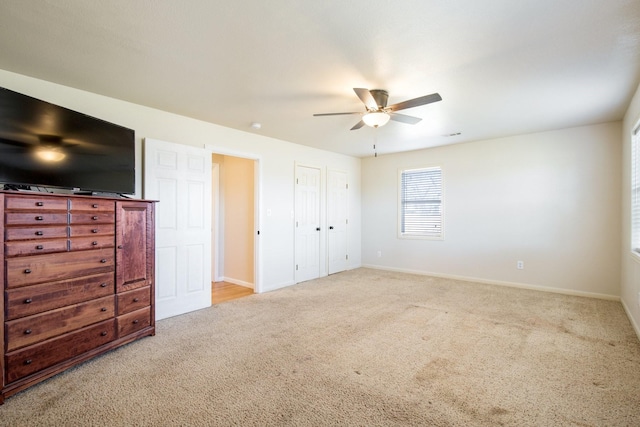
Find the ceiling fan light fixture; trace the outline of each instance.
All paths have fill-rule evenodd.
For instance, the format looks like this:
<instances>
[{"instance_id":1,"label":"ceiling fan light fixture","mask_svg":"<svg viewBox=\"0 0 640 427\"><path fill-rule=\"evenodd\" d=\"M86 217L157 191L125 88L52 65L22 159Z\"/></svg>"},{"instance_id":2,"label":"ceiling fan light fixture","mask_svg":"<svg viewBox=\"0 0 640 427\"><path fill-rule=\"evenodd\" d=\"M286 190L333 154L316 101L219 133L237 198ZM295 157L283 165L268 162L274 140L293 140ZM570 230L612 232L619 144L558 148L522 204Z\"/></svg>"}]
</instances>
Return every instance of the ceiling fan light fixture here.
<instances>
[{"instance_id":1,"label":"ceiling fan light fixture","mask_svg":"<svg viewBox=\"0 0 640 427\"><path fill-rule=\"evenodd\" d=\"M374 111L365 114L362 118L365 124L371 127L377 128L385 125L390 119L389 114L383 111Z\"/></svg>"},{"instance_id":2,"label":"ceiling fan light fixture","mask_svg":"<svg viewBox=\"0 0 640 427\"><path fill-rule=\"evenodd\" d=\"M56 149L50 148L41 148L36 151L36 156L41 160L47 162L58 162L64 159L66 155Z\"/></svg>"}]
</instances>

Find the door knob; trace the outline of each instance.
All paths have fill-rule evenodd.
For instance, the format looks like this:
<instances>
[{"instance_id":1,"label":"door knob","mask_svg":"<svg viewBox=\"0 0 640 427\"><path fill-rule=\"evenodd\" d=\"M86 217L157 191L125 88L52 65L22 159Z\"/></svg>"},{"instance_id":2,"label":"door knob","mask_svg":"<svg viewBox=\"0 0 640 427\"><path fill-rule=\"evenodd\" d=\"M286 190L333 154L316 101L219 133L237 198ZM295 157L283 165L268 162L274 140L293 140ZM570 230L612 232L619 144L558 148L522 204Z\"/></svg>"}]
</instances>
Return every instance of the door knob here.
<instances>
[{"instance_id":1,"label":"door knob","mask_svg":"<svg viewBox=\"0 0 640 427\"><path fill-rule=\"evenodd\" d=\"M335 228L332 226L330 226L329 229L332 230Z\"/></svg>"},{"instance_id":2,"label":"door knob","mask_svg":"<svg viewBox=\"0 0 640 427\"><path fill-rule=\"evenodd\" d=\"M319 226L318 228L317 226L316 231L320 231L321 230Z\"/></svg>"}]
</instances>

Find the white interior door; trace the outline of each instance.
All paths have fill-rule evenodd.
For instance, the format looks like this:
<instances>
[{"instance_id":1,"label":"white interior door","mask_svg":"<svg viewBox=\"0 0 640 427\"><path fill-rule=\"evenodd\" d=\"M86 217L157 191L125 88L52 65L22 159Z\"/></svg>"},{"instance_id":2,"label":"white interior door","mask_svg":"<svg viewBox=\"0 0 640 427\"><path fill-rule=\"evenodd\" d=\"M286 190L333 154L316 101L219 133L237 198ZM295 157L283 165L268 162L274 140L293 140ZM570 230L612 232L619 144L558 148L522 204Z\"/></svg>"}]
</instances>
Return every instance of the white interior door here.
<instances>
[{"instance_id":1,"label":"white interior door","mask_svg":"<svg viewBox=\"0 0 640 427\"><path fill-rule=\"evenodd\" d=\"M205 150L190 146L149 139L145 139L144 174L144 192L145 198L158 201L156 211L156 319L162 319L211 306L211 202L212 186L211 175L212 167L211 156Z\"/></svg>"},{"instance_id":2,"label":"white interior door","mask_svg":"<svg viewBox=\"0 0 640 427\"><path fill-rule=\"evenodd\" d=\"M296 166L295 215L295 260L296 264L295 279L296 283L320 277L320 213L321 175L320 169L302 166Z\"/></svg>"},{"instance_id":3,"label":"white interior door","mask_svg":"<svg viewBox=\"0 0 640 427\"><path fill-rule=\"evenodd\" d=\"M348 184L346 172L329 170L327 176L327 214L328 236L328 273L331 274L346 270L348 266L347 232L348 220Z\"/></svg>"}]
</instances>

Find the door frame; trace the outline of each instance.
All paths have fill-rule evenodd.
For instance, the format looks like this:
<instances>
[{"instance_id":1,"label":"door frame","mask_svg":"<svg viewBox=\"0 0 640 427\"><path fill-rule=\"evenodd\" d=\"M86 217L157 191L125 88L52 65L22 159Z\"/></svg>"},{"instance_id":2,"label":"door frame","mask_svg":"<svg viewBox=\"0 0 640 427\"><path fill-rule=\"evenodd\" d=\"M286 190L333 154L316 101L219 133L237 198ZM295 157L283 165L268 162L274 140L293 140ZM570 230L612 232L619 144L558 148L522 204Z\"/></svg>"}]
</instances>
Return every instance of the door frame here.
<instances>
[{"instance_id":1,"label":"door frame","mask_svg":"<svg viewBox=\"0 0 640 427\"><path fill-rule=\"evenodd\" d=\"M231 150L211 144L205 144L204 150L210 155L216 154L241 158L254 161L254 252L253 256L254 260L254 293L262 293L262 277L260 235L260 226L262 222L261 213L262 200L261 199L263 176L262 178L261 156L254 153ZM217 238L211 243L218 245L215 249L216 256L219 260L219 239ZM212 188L214 194L217 190ZM215 273L219 273L217 267ZM214 220L217 224L218 218ZM219 203L216 206L218 209Z\"/></svg>"},{"instance_id":2,"label":"door frame","mask_svg":"<svg viewBox=\"0 0 640 427\"><path fill-rule=\"evenodd\" d=\"M212 200L214 207L212 214L212 240L211 244L213 256L212 263L212 270L211 277L214 282L219 281L223 276L220 271L221 267L219 230L220 226L220 165L216 163L212 163Z\"/></svg>"}]
</instances>

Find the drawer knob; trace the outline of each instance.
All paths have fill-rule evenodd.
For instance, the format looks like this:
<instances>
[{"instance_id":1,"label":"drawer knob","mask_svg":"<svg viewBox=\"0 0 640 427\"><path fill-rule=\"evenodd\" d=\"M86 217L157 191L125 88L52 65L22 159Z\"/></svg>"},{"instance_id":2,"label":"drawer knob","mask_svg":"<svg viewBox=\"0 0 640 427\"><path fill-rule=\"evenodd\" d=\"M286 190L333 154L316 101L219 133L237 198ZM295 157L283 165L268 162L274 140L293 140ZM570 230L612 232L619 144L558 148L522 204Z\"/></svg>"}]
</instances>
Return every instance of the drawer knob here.
<instances>
[{"instance_id":1,"label":"drawer knob","mask_svg":"<svg viewBox=\"0 0 640 427\"><path fill-rule=\"evenodd\" d=\"M102 331L104 332L101 332L101 336L106 336L108 333L106 331Z\"/></svg>"},{"instance_id":2,"label":"drawer knob","mask_svg":"<svg viewBox=\"0 0 640 427\"><path fill-rule=\"evenodd\" d=\"M44 220L43 219L43 217L41 216L37 216L36 215L35 220L40 221Z\"/></svg>"},{"instance_id":3,"label":"drawer knob","mask_svg":"<svg viewBox=\"0 0 640 427\"><path fill-rule=\"evenodd\" d=\"M123 245L118 245L118 249L123 249Z\"/></svg>"},{"instance_id":4,"label":"drawer knob","mask_svg":"<svg viewBox=\"0 0 640 427\"><path fill-rule=\"evenodd\" d=\"M135 298L134 297L133 302L139 302L139 298Z\"/></svg>"},{"instance_id":5,"label":"drawer knob","mask_svg":"<svg viewBox=\"0 0 640 427\"><path fill-rule=\"evenodd\" d=\"M26 359L28 360L25 360L24 364L26 365L30 365L32 362L32 360L30 359Z\"/></svg>"},{"instance_id":6,"label":"drawer knob","mask_svg":"<svg viewBox=\"0 0 640 427\"><path fill-rule=\"evenodd\" d=\"M104 288L107 287L107 283L101 283L100 286Z\"/></svg>"},{"instance_id":7,"label":"drawer knob","mask_svg":"<svg viewBox=\"0 0 640 427\"><path fill-rule=\"evenodd\" d=\"M101 310L102 312L106 312L107 310L107 308L106 307L102 307Z\"/></svg>"},{"instance_id":8,"label":"drawer knob","mask_svg":"<svg viewBox=\"0 0 640 427\"><path fill-rule=\"evenodd\" d=\"M40 236L44 235L43 234L43 232L41 231L37 231L36 230L35 235Z\"/></svg>"},{"instance_id":9,"label":"drawer knob","mask_svg":"<svg viewBox=\"0 0 640 427\"><path fill-rule=\"evenodd\" d=\"M44 248L43 245L37 245L36 248L36 250L42 250Z\"/></svg>"},{"instance_id":10,"label":"drawer knob","mask_svg":"<svg viewBox=\"0 0 640 427\"><path fill-rule=\"evenodd\" d=\"M132 322L134 324L138 324L139 322L139 320L137 319Z\"/></svg>"},{"instance_id":11,"label":"drawer knob","mask_svg":"<svg viewBox=\"0 0 640 427\"><path fill-rule=\"evenodd\" d=\"M32 299L30 298L28 298L24 300L24 304L28 304L32 303Z\"/></svg>"},{"instance_id":12,"label":"drawer knob","mask_svg":"<svg viewBox=\"0 0 640 427\"><path fill-rule=\"evenodd\" d=\"M28 329L23 332L25 333L23 334L28 335L32 333L32 330L30 329Z\"/></svg>"},{"instance_id":13,"label":"drawer knob","mask_svg":"<svg viewBox=\"0 0 640 427\"><path fill-rule=\"evenodd\" d=\"M92 204L92 208L98 208L98 204Z\"/></svg>"},{"instance_id":14,"label":"drawer knob","mask_svg":"<svg viewBox=\"0 0 640 427\"><path fill-rule=\"evenodd\" d=\"M36 206L42 207L43 206L43 202L36 202Z\"/></svg>"},{"instance_id":15,"label":"drawer knob","mask_svg":"<svg viewBox=\"0 0 640 427\"><path fill-rule=\"evenodd\" d=\"M98 229L92 229L91 232L94 233L98 233Z\"/></svg>"},{"instance_id":16,"label":"drawer knob","mask_svg":"<svg viewBox=\"0 0 640 427\"><path fill-rule=\"evenodd\" d=\"M101 263L105 263L108 261L105 259L101 259L100 261Z\"/></svg>"},{"instance_id":17,"label":"drawer knob","mask_svg":"<svg viewBox=\"0 0 640 427\"><path fill-rule=\"evenodd\" d=\"M92 245L94 246L98 245L98 242L96 241L92 241Z\"/></svg>"},{"instance_id":18,"label":"drawer knob","mask_svg":"<svg viewBox=\"0 0 640 427\"><path fill-rule=\"evenodd\" d=\"M30 269L25 269L24 272L25 274L29 274L33 271Z\"/></svg>"},{"instance_id":19,"label":"drawer knob","mask_svg":"<svg viewBox=\"0 0 640 427\"><path fill-rule=\"evenodd\" d=\"M93 215L92 220L98 220L98 216L94 216Z\"/></svg>"}]
</instances>

